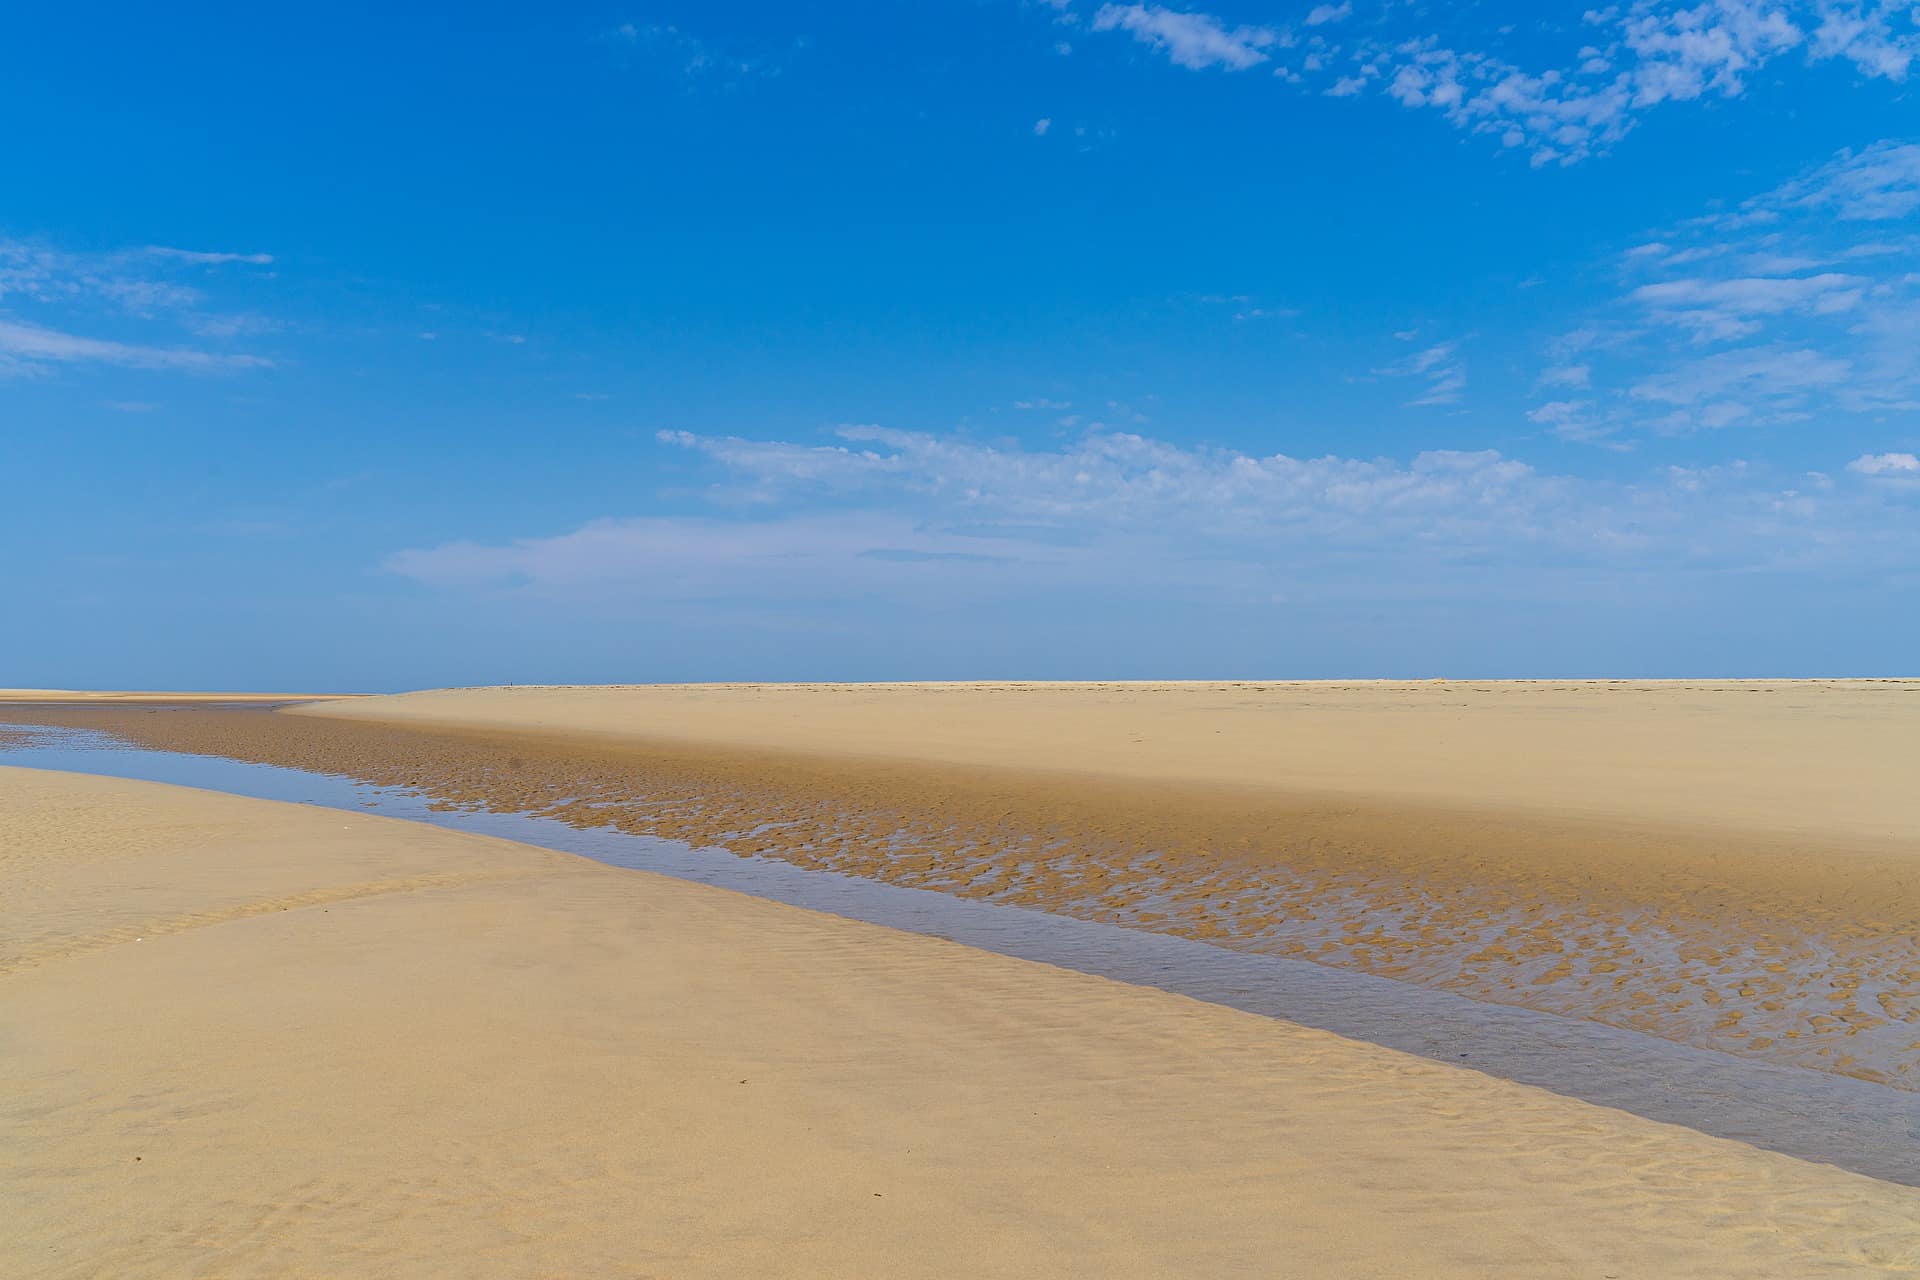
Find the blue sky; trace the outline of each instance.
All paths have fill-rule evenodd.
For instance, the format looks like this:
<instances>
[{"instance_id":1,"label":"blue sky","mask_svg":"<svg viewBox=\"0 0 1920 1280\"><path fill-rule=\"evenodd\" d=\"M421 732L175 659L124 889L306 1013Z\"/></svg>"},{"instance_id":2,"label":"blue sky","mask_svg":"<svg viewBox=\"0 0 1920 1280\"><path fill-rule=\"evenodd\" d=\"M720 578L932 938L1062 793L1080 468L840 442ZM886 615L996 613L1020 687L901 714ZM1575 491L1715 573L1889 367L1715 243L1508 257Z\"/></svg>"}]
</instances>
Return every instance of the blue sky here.
<instances>
[{"instance_id":1,"label":"blue sky","mask_svg":"<svg viewBox=\"0 0 1920 1280\"><path fill-rule=\"evenodd\" d=\"M1571 6L979 0L912 5L708 3L369 7L279 14L252 7L42 6L13 15L0 93L10 119L0 223L0 575L14 610L0 637L0 685L393 688L472 682L761 678L1912 674L1920 607L1920 4L1885 0Z\"/></svg>"}]
</instances>

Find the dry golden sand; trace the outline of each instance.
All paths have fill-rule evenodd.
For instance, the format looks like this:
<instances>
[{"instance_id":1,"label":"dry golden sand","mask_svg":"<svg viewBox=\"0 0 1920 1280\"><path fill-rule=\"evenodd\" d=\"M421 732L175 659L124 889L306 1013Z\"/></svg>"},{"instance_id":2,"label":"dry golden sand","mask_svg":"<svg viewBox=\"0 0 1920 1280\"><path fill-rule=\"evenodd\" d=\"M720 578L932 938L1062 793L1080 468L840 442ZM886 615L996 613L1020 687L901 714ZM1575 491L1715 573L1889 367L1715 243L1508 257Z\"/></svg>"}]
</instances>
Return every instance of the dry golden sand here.
<instances>
[{"instance_id":1,"label":"dry golden sand","mask_svg":"<svg viewBox=\"0 0 1920 1280\"><path fill-rule=\"evenodd\" d=\"M304 714L407 723L609 735L699 744L1079 773L1160 783L1171 781L1609 818L1621 817L1820 836L1920 837L1920 680L1795 681L1201 682L579 686L440 690L307 708Z\"/></svg>"},{"instance_id":2,"label":"dry golden sand","mask_svg":"<svg viewBox=\"0 0 1920 1280\"><path fill-rule=\"evenodd\" d=\"M815 1275L1780 1276L1911 1274L1920 1266L1920 1193L1276 1021L527 847L408 824L140 783L0 769L0 893L10 917L0 972L0 1253L10 1277Z\"/></svg>"}]
</instances>

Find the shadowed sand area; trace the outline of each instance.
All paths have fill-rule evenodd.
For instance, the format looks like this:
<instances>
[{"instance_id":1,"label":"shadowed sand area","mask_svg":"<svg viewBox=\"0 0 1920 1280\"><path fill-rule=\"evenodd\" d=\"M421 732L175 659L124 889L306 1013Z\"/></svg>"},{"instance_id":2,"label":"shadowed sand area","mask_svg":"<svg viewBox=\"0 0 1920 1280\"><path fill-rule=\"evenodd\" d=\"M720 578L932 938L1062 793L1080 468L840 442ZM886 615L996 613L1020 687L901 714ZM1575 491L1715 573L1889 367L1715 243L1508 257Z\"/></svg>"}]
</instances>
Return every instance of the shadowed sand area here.
<instances>
[{"instance_id":1,"label":"shadowed sand area","mask_svg":"<svg viewBox=\"0 0 1920 1280\"><path fill-rule=\"evenodd\" d=\"M0 1102L10 1139L0 1146L0 1253L23 1276L333 1274L560 1275L1134 1274L1795 1276L1910 1273L1920 1262L1920 1193L1267 1019L543 850L409 824L147 784L0 768L0 885L11 923L0 959Z\"/></svg>"},{"instance_id":2,"label":"shadowed sand area","mask_svg":"<svg viewBox=\"0 0 1920 1280\"><path fill-rule=\"evenodd\" d=\"M1914 1089L1920 1077L1920 731L1920 683L1897 681L1718 682L692 686L451 690L296 707L280 713L111 709L7 714L103 729L143 744L300 767L423 789L449 805L545 814L580 827L609 827L1297 958L1637 1030L1687 1044Z\"/></svg>"}]
</instances>

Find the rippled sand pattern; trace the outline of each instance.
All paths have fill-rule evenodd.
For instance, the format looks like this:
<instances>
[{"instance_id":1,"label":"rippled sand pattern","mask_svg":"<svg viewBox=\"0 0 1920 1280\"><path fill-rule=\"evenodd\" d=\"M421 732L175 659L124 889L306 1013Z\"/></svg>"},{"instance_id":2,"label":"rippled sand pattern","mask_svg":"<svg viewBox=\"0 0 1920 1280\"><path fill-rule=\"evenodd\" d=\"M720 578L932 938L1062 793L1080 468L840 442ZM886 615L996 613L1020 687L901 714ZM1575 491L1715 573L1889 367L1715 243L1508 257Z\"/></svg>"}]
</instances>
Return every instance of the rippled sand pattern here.
<instances>
[{"instance_id":1,"label":"rippled sand pattern","mask_svg":"<svg viewBox=\"0 0 1920 1280\"><path fill-rule=\"evenodd\" d=\"M243 711L7 710L6 717L104 730L143 745L309 769L426 791L443 807L540 814L582 828L607 827L1171 934L1250 951L1279 954L1642 1031L1677 1041L1920 1090L1920 897L1912 865L1858 846L1840 851L1710 833L1269 796L1227 789L876 761L865 762L469 731L430 731Z\"/></svg>"},{"instance_id":2,"label":"rippled sand pattern","mask_svg":"<svg viewBox=\"0 0 1920 1280\"><path fill-rule=\"evenodd\" d=\"M0 1271L11 1280L175 1280L179 1277L1146 1277L1773 1278L1912 1276L1920 1262L1920 1192L1271 1019L567 855L405 822L142 783L0 768L0 897L23 940L0 984Z\"/></svg>"}]
</instances>

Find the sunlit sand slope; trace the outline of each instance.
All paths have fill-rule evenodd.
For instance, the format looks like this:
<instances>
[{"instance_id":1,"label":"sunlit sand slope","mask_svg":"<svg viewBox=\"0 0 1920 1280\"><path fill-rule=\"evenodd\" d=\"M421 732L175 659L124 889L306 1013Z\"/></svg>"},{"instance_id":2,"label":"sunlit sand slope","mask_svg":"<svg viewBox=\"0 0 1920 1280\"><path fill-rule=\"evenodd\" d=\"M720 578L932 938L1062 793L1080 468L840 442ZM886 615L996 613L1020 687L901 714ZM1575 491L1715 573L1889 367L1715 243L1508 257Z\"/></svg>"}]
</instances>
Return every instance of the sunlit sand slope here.
<instances>
[{"instance_id":1,"label":"sunlit sand slope","mask_svg":"<svg viewBox=\"0 0 1920 1280\"><path fill-rule=\"evenodd\" d=\"M378 819L142 784L0 769L0 887L10 921L0 967L1 1250L10 1275L843 1275L1780 1276L1907 1274L1920 1263L1920 1193L1648 1122L1283 1023L531 848Z\"/></svg>"}]
</instances>

